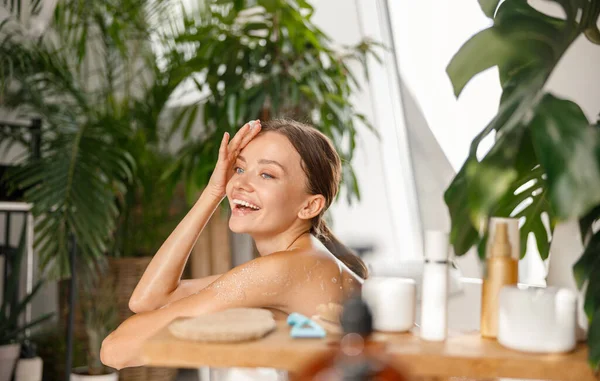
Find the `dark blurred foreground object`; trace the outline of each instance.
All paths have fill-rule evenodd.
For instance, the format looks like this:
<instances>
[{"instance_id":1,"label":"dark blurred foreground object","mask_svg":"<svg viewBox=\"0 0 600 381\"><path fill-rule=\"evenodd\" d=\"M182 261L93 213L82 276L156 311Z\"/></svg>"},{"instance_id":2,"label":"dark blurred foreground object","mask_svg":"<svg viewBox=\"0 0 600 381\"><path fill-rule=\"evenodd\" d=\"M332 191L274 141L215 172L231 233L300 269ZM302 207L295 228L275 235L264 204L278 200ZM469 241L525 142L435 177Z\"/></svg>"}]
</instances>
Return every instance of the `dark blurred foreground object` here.
<instances>
[{"instance_id":1,"label":"dark blurred foreground object","mask_svg":"<svg viewBox=\"0 0 600 381\"><path fill-rule=\"evenodd\" d=\"M290 378L296 381L320 380L337 381L368 381L372 380L385 381L391 380L398 381L408 381L409 377L399 367L392 365L385 355L385 344L370 341L370 336L373 331L371 312L360 296L356 296L345 303L341 319L341 324L344 332L340 342L332 346L332 350L329 355L314 362Z\"/></svg>"}]
</instances>

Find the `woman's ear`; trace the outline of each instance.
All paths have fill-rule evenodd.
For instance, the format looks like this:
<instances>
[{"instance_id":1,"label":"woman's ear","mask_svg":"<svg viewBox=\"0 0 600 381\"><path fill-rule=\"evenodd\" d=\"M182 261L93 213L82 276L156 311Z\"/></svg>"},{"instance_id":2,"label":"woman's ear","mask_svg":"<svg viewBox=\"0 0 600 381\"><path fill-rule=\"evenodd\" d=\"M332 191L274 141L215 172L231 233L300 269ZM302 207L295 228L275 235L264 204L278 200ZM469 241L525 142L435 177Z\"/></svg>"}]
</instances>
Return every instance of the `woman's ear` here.
<instances>
[{"instance_id":1,"label":"woman's ear","mask_svg":"<svg viewBox=\"0 0 600 381\"><path fill-rule=\"evenodd\" d=\"M307 220L311 219L319 215L325 206L325 200L324 196L319 194L320 195L311 195L307 200L302 209L299 211L298 216L299 218Z\"/></svg>"}]
</instances>

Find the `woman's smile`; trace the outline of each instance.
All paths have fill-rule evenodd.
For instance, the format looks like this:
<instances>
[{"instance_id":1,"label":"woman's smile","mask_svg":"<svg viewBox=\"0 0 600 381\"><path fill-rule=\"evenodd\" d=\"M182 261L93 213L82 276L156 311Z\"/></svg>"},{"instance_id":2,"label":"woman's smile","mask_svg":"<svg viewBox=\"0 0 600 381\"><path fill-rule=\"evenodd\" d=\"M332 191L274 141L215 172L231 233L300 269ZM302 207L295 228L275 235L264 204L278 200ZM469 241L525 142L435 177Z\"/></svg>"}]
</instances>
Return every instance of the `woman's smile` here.
<instances>
[{"instance_id":1,"label":"woman's smile","mask_svg":"<svg viewBox=\"0 0 600 381\"><path fill-rule=\"evenodd\" d=\"M244 199L235 198L230 201L232 212L232 216L239 217L248 215L255 214L261 210L259 206L251 202L243 200Z\"/></svg>"}]
</instances>

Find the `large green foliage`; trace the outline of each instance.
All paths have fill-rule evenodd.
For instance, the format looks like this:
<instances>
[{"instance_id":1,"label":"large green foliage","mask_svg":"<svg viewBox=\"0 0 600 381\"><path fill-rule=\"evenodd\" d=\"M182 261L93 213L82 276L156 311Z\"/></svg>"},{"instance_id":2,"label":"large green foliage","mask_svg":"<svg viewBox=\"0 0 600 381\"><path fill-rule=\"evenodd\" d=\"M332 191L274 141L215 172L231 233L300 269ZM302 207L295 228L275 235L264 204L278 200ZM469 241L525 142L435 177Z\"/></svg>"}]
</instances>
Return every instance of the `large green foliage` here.
<instances>
[{"instance_id":1,"label":"large green foliage","mask_svg":"<svg viewBox=\"0 0 600 381\"><path fill-rule=\"evenodd\" d=\"M140 168L151 156L159 156L159 118L174 90L187 75L183 59L176 51L164 53L159 68L159 58L150 45L151 35L160 43L169 30L161 25L169 26L159 15L167 9L168 1L142 0L92 2L76 0L58 2L51 27L39 41L30 41L9 18L0 30L4 36L0 43L0 106L16 109L22 117L40 116L43 121L41 135L41 158L22 157L18 168L7 180L14 186L25 190L25 200L33 204L36 217L36 242L42 268L50 270L52 275L61 278L69 275L67 242L72 233L76 239L80 263L87 264L90 269L108 253L124 251L112 243L119 217L134 207L127 193L140 193L148 170ZM1 135L3 142L12 139L27 143L27 134L18 135Z\"/></svg>"},{"instance_id":2,"label":"large green foliage","mask_svg":"<svg viewBox=\"0 0 600 381\"><path fill-rule=\"evenodd\" d=\"M592 226L600 217L600 131L590 123L577 104L545 92L544 85L564 53L578 36L583 34L593 43L600 44L597 22L600 11L600 0L566 0L556 1L564 11L564 18L551 17L535 9L526 0L506 0L498 7L499 0L479 0L480 5L487 16L493 19L493 26L478 33L465 43L452 59L447 70L457 96L475 75L491 67L498 67L503 91L498 113L472 143L469 157L444 195L452 218L451 239L457 254L462 255L475 245L479 245L481 255L487 236L487 222L490 216L518 217L523 220L520 229L522 256L526 251L528 236L532 233L542 258L547 258L554 227L557 221L580 218L586 250L574 269L580 288L587 282L586 309L591 325L589 333L590 363L596 370L600 361L600 251L598 233L593 235ZM480 161L476 154L482 139L495 131L495 144Z\"/></svg>"},{"instance_id":3,"label":"large green foliage","mask_svg":"<svg viewBox=\"0 0 600 381\"><path fill-rule=\"evenodd\" d=\"M356 60L366 70L367 55L372 54L374 45L366 40L354 47L338 46L312 22L313 7L305 0L214 0L205 2L205 8L198 18L187 18L184 32L176 40L185 48L191 63L200 68L195 85L204 98L196 108L190 108L176 128L182 135L185 142L170 173L176 178L183 176L186 180L188 197L193 198L207 182L216 161L220 139L225 132L233 133L248 120L287 117L310 123L331 137L343 161L343 183L349 203L359 195L359 187L350 162L356 145L356 126L358 122L370 127L363 115L357 112L351 102L351 95L360 85L349 64ZM191 127L198 114L203 118L206 131L194 135Z\"/></svg>"},{"instance_id":4,"label":"large green foliage","mask_svg":"<svg viewBox=\"0 0 600 381\"><path fill-rule=\"evenodd\" d=\"M13 186L26 189L25 200L34 204L36 219L36 242L42 265L58 277L69 276L67 243L71 234L75 235L80 262L91 268L108 253L116 255L151 254L172 224L168 208L175 186L183 180L190 203L207 181L217 158L217 144L224 131L235 132L246 120L284 116L312 122L333 139L344 161L344 182L349 200L359 195L359 188L350 163L356 143L356 121L368 123L351 105L350 98L358 83L349 67L350 61L357 60L364 65L372 45L366 42L354 47L338 47L310 21L314 9L305 1L215 1L198 2L203 6L193 10L178 6L175 0L137 0L92 2L81 0L63 0L58 2L51 27L39 41L32 41L9 21L0 26L0 106L16 108L23 117L39 116L43 119L41 160L24 157L18 170L8 179ZM169 102L188 91L190 84L208 97L193 104L171 109ZM165 151L168 140L175 132L183 135L184 144L173 161ZM3 134L0 138L28 144L28 135ZM164 115L170 118L174 126L167 126L166 137L158 125ZM198 134L195 129L202 114L206 130Z\"/></svg>"}]
</instances>

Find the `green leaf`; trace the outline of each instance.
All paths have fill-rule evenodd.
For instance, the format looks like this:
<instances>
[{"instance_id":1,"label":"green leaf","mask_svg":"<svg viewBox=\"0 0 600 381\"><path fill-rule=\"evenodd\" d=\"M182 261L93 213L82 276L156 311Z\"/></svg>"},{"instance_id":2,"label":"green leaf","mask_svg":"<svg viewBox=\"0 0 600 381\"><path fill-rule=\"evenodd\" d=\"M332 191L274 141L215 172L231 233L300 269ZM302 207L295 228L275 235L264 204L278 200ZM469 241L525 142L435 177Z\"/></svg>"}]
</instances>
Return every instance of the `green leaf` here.
<instances>
[{"instance_id":1,"label":"green leaf","mask_svg":"<svg viewBox=\"0 0 600 381\"><path fill-rule=\"evenodd\" d=\"M596 261L596 262L591 269L589 276L585 295L584 306L584 310L587 316L590 321L594 318L594 311L597 311L600 307L600 262ZM595 251L596 258L600 257L600 251Z\"/></svg>"},{"instance_id":2,"label":"green leaf","mask_svg":"<svg viewBox=\"0 0 600 381\"><path fill-rule=\"evenodd\" d=\"M480 6L485 15L489 18L493 18L495 12L497 8L500 1L501 0L478 0Z\"/></svg>"},{"instance_id":3,"label":"green leaf","mask_svg":"<svg viewBox=\"0 0 600 381\"><path fill-rule=\"evenodd\" d=\"M598 205L588 213L579 220L581 239L582 237L582 243L586 246L590 236L594 233L592 229L593 225L596 221L600 220L600 205Z\"/></svg>"},{"instance_id":4,"label":"green leaf","mask_svg":"<svg viewBox=\"0 0 600 381\"><path fill-rule=\"evenodd\" d=\"M196 123L196 118L199 108L198 106L192 106L194 107L189 107L191 108L191 112L190 112L188 117L187 122L183 131L183 137L184 139L188 139L190 135L191 129L193 128L195 121Z\"/></svg>"},{"instance_id":5,"label":"green leaf","mask_svg":"<svg viewBox=\"0 0 600 381\"><path fill-rule=\"evenodd\" d=\"M516 68L533 67L535 73L547 76L554 67L564 52L576 37L578 32L572 20L566 21L548 16L536 10L524 1L505 1L500 6L495 16L493 26L480 32L467 41L453 57L446 70L453 84L455 95L459 95L467 83L477 74L491 67L498 66L504 84L507 72Z\"/></svg>"},{"instance_id":6,"label":"green leaf","mask_svg":"<svg viewBox=\"0 0 600 381\"><path fill-rule=\"evenodd\" d=\"M591 239L586 246L583 253L573 267L574 278L575 278L578 288L582 289L587 279L589 279L594 268L600 268L600 232L593 235Z\"/></svg>"},{"instance_id":7,"label":"green leaf","mask_svg":"<svg viewBox=\"0 0 600 381\"><path fill-rule=\"evenodd\" d=\"M514 58L520 54L517 48L513 45L496 30L492 27L478 33L465 43L453 57L446 69L446 71L451 80L453 87L455 96L458 97L468 82L477 74L492 67L500 65L501 66L509 64Z\"/></svg>"},{"instance_id":8,"label":"green leaf","mask_svg":"<svg viewBox=\"0 0 600 381\"><path fill-rule=\"evenodd\" d=\"M594 313L590 323L587 340L589 347L588 361L591 367L596 375L600 372L600 306Z\"/></svg>"},{"instance_id":9,"label":"green leaf","mask_svg":"<svg viewBox=\"0 0 600 381\"><path fill-rule=\"evenodd\" d=\"M469 164L469 158L455 177L450 185L444 194L444 199L448 207L452 222L450 236L450 241L452 242L455 254L459 256L465 254L471 247L479 242L479 234L470 217L470 213L469 208L465 207L468 203L468 186L467 182L466 169Z\"/></svg>"},{"instance_id":10,"label":"green leaf","mask_svg":"<svg viewBox=\"0 0 600 381\"><path fill-rule=\"evenodd\" d=\"M529 233L534 234L538 251L542 259L546 259L549 254L549 247L555 223L555 217L548 200L543 168L537 166L513 183L502 199L498 202L498 206L494 211L492 215L502 217L512 217L519 218L524 220L520 227L520 244L521 250L520 257L522 258L526 255ZM548 219L550 224L550 233L548 233L544 225L543 218L544 214ZM522 203L529 201L528 205L524 207ZM517 213L518 208L523 209Z\"/></svg>"},{"instance_id":11,"label":"green leaf","mask_svg":"<svg viewBox=\"0 0 600 381\"><path fill-rule=\"evenodd\" d=\"M536 154L545 170L548 176L549 196L553 207L558 217L564 219L583 216L600 202L600 140L597 129L591 127L581 109L573 102L556 98L548 93L539 105L537 113L531 124L531 128Z\"/></svg>"}]
</instances>

